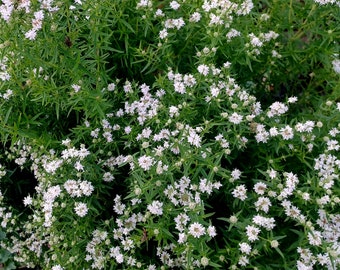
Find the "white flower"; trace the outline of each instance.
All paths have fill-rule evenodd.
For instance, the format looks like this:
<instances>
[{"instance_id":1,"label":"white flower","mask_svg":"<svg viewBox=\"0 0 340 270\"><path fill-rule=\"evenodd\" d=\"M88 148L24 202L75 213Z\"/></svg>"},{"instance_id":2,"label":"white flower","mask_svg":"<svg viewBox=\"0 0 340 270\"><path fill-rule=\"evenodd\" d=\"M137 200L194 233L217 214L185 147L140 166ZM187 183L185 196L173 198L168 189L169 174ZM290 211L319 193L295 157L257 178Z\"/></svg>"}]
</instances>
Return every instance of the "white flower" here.
<instances>
[{"instance_id":1,"label":"white flower","mask_svg":"<svg viewBox=\"0 0 340 270\"><path fill-rule=\"evenodd\" d=\"M114 200L114 204L113 208L116 213L120 215L122 215L123 214L126 207L121 201L121 197L118 195L117 194Z\"/></svg>"},{"instance_id":2,"label":"white flower","mask_svg":"<svg viewBox=\"0 0 340 270\"><path fill-rule=\"evenodd\" d=\"M250 225L249 224L246 228L246 233L249 241L252 242L259 239L258 236L259 232L260 234L260 229L257 228L257 227Z\"/></svg>"},{"instance_id":3,"label":"white flower","mask_svg":"<svg viewBox=\"0 0 340 270\"><path fill-rule=\"evenodd\" d=\"M322 237L321 232L315 230L313 231L308 233L307 237L308 237L309 244L315 246L320 246L322 243Z\"/></svg>"},{"instance_id":4,"label":"white flower","mask_svg":"<svg viewBox=\"0 0 340 270\"><path fill-rule=\"evenodd\" d=\"M169 115L172 119L174 117L178 117L179 115L179 109L175 106L170 106L169 109Z\"/></svg>"},{"instance_id":5,"label":"white flower","mask_svg":"<svg viewBox=\"0 0 340 270\"><path fill-rule=\"evenodd\" d=\"M13 95L13 91L10 89L8 89L2 96L5 100L9 100L9 98Z\"/></svg>"},{"instance_id":6,"label":"white flower","mask_svg":"<svg viewBox=\"0 0 340 270\"><path fill-rule=\"evenodd\" d=\"M90 196L92 193L94 189L93 184L92 186L91 182L87 181L80 181L79 182L78 181L79 187L82 193L82 195L86 196Z\"/></svg>"},{"instance_id":7,"label":"white flower","mask_svg":"<svg viewBox=\"0 0 340 270\"><path fill-rule=\"evenodd\" d=\"M262 210L263 211L266 213L269 211L269 207L271 206L271 202L270 202L269 198L265 197L259 197L257 201L255 203L256 211Z\"/></svg>"},{"instance_id":8,"label":"white flower","mask_svg":"<svg viewBox=\"0 0 340 270\"><path fill-rule=\"evenodd\" d=\"M200 180L199 189L202 193L206 193L210 194L212 193L213 185L211 182L207 182L209 181L205 178L201 179Z\"/></svg>"},{"instance_id":9,"label":"white flower","mask_svg":"<svg viewBox=\"0 0 340 270\"><path fill-rule=\"evenodd\" d=\"M4 81L8 81L11 77L10 74L6 71L0 71L0 80Z\"/></svg>"},{"instance_id":10,"label":"white flower","mask_svg":"<svg viewBox=\"0 0 340 270\"><path fill-rule=\"evenodd\" d=\"M107 173L104 173L103 177L103 181L108 182L112 182L114 180L114 176L109 172L105 172Z\"/></svg>"},{"instance_id":11,"label":"white flower","mask_svg":"<svg viewBox=\"0 0 340 270\"><path fill-rule=\"evenodd\" d=\"M81 161L78 161L74 164L74 168L78 171L84 171L84 167L83 166L80 162Z\"/></svg>"},{"instance_id":12,"label":"white flower","mask_svg":"<svg viewBox=\"0 0 340 270\"><path fill-rule=\"evenodd\" d=\"M158 8L155 13L155 16L158 17L164 17L164 14L162 10Z\"/></svg>"},{"instance_id":13,"label":"white flower","mask_svg":"<svg viewBox=\"0 0 340 270\"><path fill-rule=\"evenodd\" d=\"M271 179L273 179L277 177L277 171L276 171L273 169L267 171L268 175Z\"/></svg>"},{"instance_id":14,"label":"white flower","mask_svg":"<svg viewBox=\"0 0 340 270\"><path fill-rule=\"evenodd\" d=\"M175 10L178 10L180 6L180 5L177 1L174 1L170 2L170 7Z\"/></svg>"},{"instance_id":15,"label":"white flower","mask_svg":"<svg viewBox=\"0 0 340 270\"><path fill-rule=\"evenodd\" d=\"M92 136L90 137L97 138L98 138L99 133L100 129L98 128L94 129L96 130L91 131L90 135Z\"/></svg>"},{"instance_id":16,"label":"white flower","mask_svg":"<svg viewBox=\"0 0 340 270\"><path fill-rule=\"evenodd\" d=\"M178 30L184 26L185 24L184 20L182 19L184 18L179 18L177 19L173 19L172 22L173 24L177 29Z\"/></svg>"},{"instance_id":17,"label":"white flower","mask_svg":"<svg viewBox=\"0 0 340 270\"><path fill-rule=\"evenodd\" d=\"M332 61L333 69L336 73L340 74L340 60L338 59L336 59Z\"/></svg>"},{"instance_id":18,"label":"white flower","mask_svg":"<svg viewBox=\"0 0 340 270\"><path fill-rule=\"evenodd\" d=\"M150 7L152 6L152 2L149 0L140 0L139 4L138 2L137 5L137 9L139 8L146 7Z\"/></svg>"},{"instance_id":19,"label":"white flower","mask_svg":"<svg viewBox=\"0 0 340 270\"><path fill-rule=\"evenodd\" d=\"M252 220L255 224L265 228L265 229L269 231L273 229L275 226L275 219L273 218L269 218L258 215L255 215Z\"/></svg>"},{"instance_id":20,"label":"white flower","mask_svg":"<svg viewBox=\"0 0 340 270\"><path fill-rule=\"evenodd\" d=\"M64 187L66 190L68 194L70 194L71 197L80 197L81 195L81 194L77 181L70 179L64 183Z\"/></svg>"},{"instance_id":21,"label":"white flower","mask_svg":"<svg viewBox=\"0 0 340 270\"><path fill-rule=\"evenodd\" d=\"M323 266L326 265L331 265L331 261L329 257L329 254L318 254L317 257L318 263Z\"/></svg>"},{"instance_id":22,"label":"white flower","mask_svg":"<svg viewBox=\"0 0 340 270\"><path fill-rule=\"evenodd\" d=\"M241 34L241 33L235 29L230 29L230 30L226 35L226 36L229 42L232 38L242 35Z\"/></svg>"},{"instance_id":23,"label":"white flower","mask_svg":"<svg viewBox=\"0 0 340 270\"><path fill-rule=\"evenodd\" d=\"M175 224L175 228L181 232L183 231L185 226L188 222L190 219L188 215L184 213L180 213L180 214L176 216L174 220L176 225Z\"/></svg>"},{"instance_id":24,"label":"white flower","mask_svg":"<svg viewBox=\"0 0 340 270\"><path fill-rule=\"evenodd\" d=\"M49 187L45 193L44 193L43 197L44 201L49 202L53 202L55 199L56 198L61 194L61 189L59 185L57 185L55 186Z\"/></svg>"},{"instance_id":25,"label":"white flower","mask_svg":"<svg viewBox=\"0 0 340 270\"><path fill-rule=\"evenodd\" d=\"M327 150L329 151L333 150L338 151L340 147L337 140L328 140L327 143Z\"/></svg>"},{"instance_id":26,"label":"white flower","mask_svg":"<svg viewBox=\"0 0 340 270\"><path fill-rule=\"evenodd\" d=\"M211 225L211 227L210 225L207 229L207 234L211 237L215 237L217 235L216 230L216 228L215 227Z\"/></svg>"},{"instance_id":27,"label":"white flower","mask_svg":"<svg viewBox=\"0 0 340 270\"><path fill-rule=\"evenodd\" d=\"M242 242L243 243L239 243L239 250L243 253L247 254L248 255L250 254L252 249L250 245L248 243Z\"/></svg>"},{"instance_id":28,"label":"white flower","mask_svg":"<svg viewBox=\"0 0 340 270\"><path fill-rule=\"evenodd\" d=\"M124 261L123 254L121 252L119 247L111 247L110 250L110 256L111 258L115 258L118 264L122 263Z\"/></svg>"},{"instance_id":29,"label":"white flower","mask_svg":"<svg viewBox=\"0 0 340 270\"><path fill-rule=\"evenodd\" d=\"M241 2L243 3L239 5L239 9L237 10L237 14L240 15L246 15L250 13L254 6L253 2L251 1L253 0L246 0Z\"/></svg>"},{"instance_id":30,"label":"white flower","mask_svg":"<svg viewBox=\"0 0 340 270\"><path fill-rule=\"evenodd\" d=\"M183 81L184 85L188 87L192 87L196 85L197 81L196 80L192 74L186 74L185 76L184 74Z\"/></svg>"},{"instance_id":31,"label":"white flower","mask_svg":"<svg viewBox=\"0 0 340 270\"><path fill-rule=\"evenodd\" d=\"M239 200L244 201L247 197L246 193L247 191L246 187L244 186L246 185L241 185L237 186L232 192L232 195L236 198L241 199Z\"/></svg>"},{"instance_id":32,"label":"white flower","mask_svg":"<svg viewBox=\"0 0 340 270\"><path fill-rule=\"evenodd\" d=\"M129 126L127 126L124 128L124 132L127 134L130 134L132 130L133 129Z\"/></svg>"},{"instance_id":33,"label":"white flower","mask_svg":"<svg viewBox=\"0 0 340 270\"><path fill-rule=\"evenodd\" d=\"M293 103L297 102L298 98L294 96L293 97L289 97L288 99L288 103Z\"/></svg>"},{"instance_id":34,"label":"white flower","mask_svg":"<svg viewBox=\"0 0 340 270\"><path fill-rule=\"evenodd\" d=\"M267 112L267 116L270 118L275 116L279 116L287 112L288 110L288 106L280 102L275 102L268 108L271 109Z\"/></svg>"},{"instance_id":35,"label":"white flower","mask_svg":"<svg viewBox=\"0 0 340 270\"><path fill-rule=\"evenodd\" d=\"M242 266L247 266L245 265L249 264L249 259L245 256L240 256L239 259L238 264Z\"/></svg>"},{"instance_id":36,"label":"white flower","mask_svg":"<svg viewBox=\"0 0 340 270\"><path fill-rule=\"evenodd\" d=\"M236 124L240 124L243 118L243 116L238 114L239 113L234 112L231 116L228 117L229 121L232 123Z\"/></svg>"},{"instance_id":37,"label":"white flower","mask_svg":"<svg viewBox=\"0 0 340 270\"><path fill-rule=\"evenodd\" d=\"M179 233L178 238L179 236L178 243L181 244L182 244L186 242L187 240L187 235L184 233Z\"/></svg>"},{"instance_id":38,"label":"white flower","mask_svg":"<svg viewBox=\"0 0 340 270\"><path fill-rule=\"evenodd\" d=\"M90 196L92 193L94 189L93 185L90 182L86 181L81 181L79 180L77 181L70 179L64 183L64 187L69 195L72 197L80 197L84 195L85 196Z\"/></svg>"},{"instance_id":39,"label":"white flower","mask_svg":"<svg viewBox=\"0 0 340 270\"><path fill-rule=\"evenodd\" d=\"M88 208L86 204L81 202L76 202L75 205L74 209L77 215L81 217L84 217L88 212Z\"/></svg>"},{"instance_id":40,"label":"white flower","mask_svg":"<svg viewBox=\"0 0 340 270\"><path fill-rule=\"evenodd\" d=\"M164 29L160 31L159 34L160 39L165 39L168 35L168 33L166 29Z\"/></svg>"},{"instance_id":41,"label":"white flower","mask_svg":"<svg viewBox=\"0 0 340 270\"><path fill-rule=\"evenodd\" d=\"M64 268L59 265L56 265L52 267L51 270L63 270Z\"/></svg>"},{"instance_id":42,"label":"white flower","mask_svg":"<svg viewBox=\"0 0 340 270\"><path fill-rule=\"evenodd\" d=\"M31 205L33 201L31 196L29 194L28 196L24 198L23 202L25 206Z\"/></svg>"},{"instance_id":43,"label":"white flower","mask_svg":"<svg viewBox=\"0 0 340 270\"><path fill-rule=\"evenodd\" d=\"M184 83L179 81L175 81L174 84L174 91L178 93L183 94L186 92L185 84Z\"/></svg>"},{"instance_id":44,"label":"white flower","mask_svg":"<svg viewBox=\"0 0 340 270\"><path fill-rule=\"evenodd\" d=\"M289 125L285 126L286 127L280 129L280 133L284 140L288 140L293 138L294 137L294 133L292 128Z\"/></svg>"},{"instance_id":45,"label":"white flower","mask_svg":"<svg viewBox=\"0 0 340 270\"><path fill-rule=\"evenodd\" d=\"M159 201L155 200L157 201L154 201L150 204L147 206L148 211L151 211L149 212L155 215L162 215L163 213L163 208L162 210L163 204L163 203Z\"/></svg>"},{"instance_id":46,"label":"white flower","mask_svg":"<svg viewBox=\"0 0 340 270\"><path fill-rule=\"evenodd\" d=\"M232 178L235 180L236 180L240 179L241 173L242 172L238 169L234 169L231 173Z\"/></svg>"},{"instance_id":47,"label":"white flower","mask_svg":"<svg viewBox=\"0 0 340 270\"><path fill-rule=\"evenodd\" d=\"M37 34L36 29L33 29L29 30L29 31L25 33L25 38L29 39L30 40L35 40Z\"/></svg>"},{"instance_id":48,"label":"white flower","mask_svg":"<svg viewBox=\"0 0 340 270\"><path fill-rule=\"evenodd\" d=\"M153 164L154 164L154 160L153 158L149 156L144 155L142 156L138 159L138 163L141 168L145 171L151 170L150 169Z\"/></svg>"},{"instance_id":49,"label":"white flower","mask_svg":"<svg viewBox=\"0 0 340 270\"><path fill-rule=\"evenodd\" d=\"M192 22L196 22L200 21L201 17L201 14L197 12L194 12L190 17L189 21Z\"/></svg>"},{"instance_id":50,"label":"white flower","mask_svg":"<svg viewBox=\"0 0 340 270\"><path fill-rule=\"evenodd\" d=\"M122 243L121 241L124 250L126 251L130 250L134 248L134 244L133 240L132 240L128 238L124 239L126 240L122 240Z\"/></svg>"},{"instance_id":51,"label":"white flower","mask_svg":"<svg viewBox=\"0 0 340 270\"><path fill-rule=\"evenodd\" d=\"M257 37L252 33L250 34L249 35L250 39L250 43L255 47L261 47L263 44L263 42Z\"/></svg>"},{"instance_id":52,"label":"white flower","mask_svg":"<svg viewBox=\"0 0 340 270\"><path fill-rule=\"evenodd\" d=\"M188 143L197 147L200 147L201 143L201 139L197 133L194 131L192 130L191 129L187 138Z\"/></svg>"},{"instance_id":53,"label":"white flower","mask_svg":"<svg viewBox=\"0 0 340 270\"><path fill-rule=\"evenodd\" d=\"M267 185L266 184L262 182L259 182L255 184L254 187L254 191L259 195L263 195L266 189L267 189Z\"/></svg>"},{"instance_id":54,"label":"white flower","mask_svg":"<svg viewBox=\"0 0 340 270\"><path fill-rule=\"evenodd\" d=\"M212 13L209 14L210 19L209 26L216 25L221 25L223 24L223 20L219 17L221 16L218 16Z\"/></svg>"},{"instance_id":55,"label":"white flower","mask_svg":"<svg viewBox=\"0 0 340 270\"><path fill-rule=\"evenodd\" d=\"M336 3L336 0L314 0L315 2L321 5L333 4Z\"/></svg>"},{"instance_id":56,"label":"white flower","mask_svg":"<svg viewBox=\"0 0 340 270\"><path fill-rule=\"evenodd\" d=\"M115 83L110 83L109 85L108 83L107 90L110 91L114 91L115 87L116 87Z\"/></svg>"},{"instance_id":57,"label":"white flower","mask_svg":"<svg viewBox=\"0 0 340 270\"><path fill-rule=\"evenodd\" d=\"M131 83L132 82L126 81L123 87L125 93L132 93L133 91Z\"/></svg>"},{"instance_id":58,"label":"white flower","mask_svg":"<svg viewBox=\"0 0 340 270\"><path fill-rule=\"evenodd\" d=\"M81 86L76 84L72 84L71 86L75 92L76 93L80 91L81 87Z\"/></svg>"},{"instance_id":59,"label":"white flower","mask_svg":"<svg viewBox=\"0 0 340 270\"><path fill-rule=\"evenodd\" d=\"M63 161L56 159L58 160L53 160L49 162L44 161L43 164L43 166L47 173L49 173L54 174L58 168L62 166Z\"/></svg>"},{"instance_id":60,"label":"white flower","mask_svg":"<svg viewBox=\"0 0 340 270\"><path fill-rule=\"evenodd\" d=\"M189 235L190 233L193 237L198 238L204 235L205 233L205 228L200 223L196 222L192 223L189 227Z\"/></svg>"},{"instance_id":61,"label":"white flower","mask_svg":"<svg viewBox=\"0 0 340 270\"><path fill-rule=\"evenodd\" d=\"M205 76L207 76L209 72L209 67L206 65L202 64L200 65L199 65L197 69L199 73Z\"/></svg>"}]
</instances>

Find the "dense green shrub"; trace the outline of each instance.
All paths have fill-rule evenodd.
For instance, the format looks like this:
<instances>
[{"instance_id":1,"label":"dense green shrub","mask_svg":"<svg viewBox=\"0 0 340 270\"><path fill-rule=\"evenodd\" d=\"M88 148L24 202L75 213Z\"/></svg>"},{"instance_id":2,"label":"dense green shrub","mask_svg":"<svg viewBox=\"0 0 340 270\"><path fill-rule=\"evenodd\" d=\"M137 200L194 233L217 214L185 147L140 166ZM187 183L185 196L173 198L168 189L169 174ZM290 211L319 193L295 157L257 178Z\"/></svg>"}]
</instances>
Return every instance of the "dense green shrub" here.
<instances>
[{"instance_id":1,"label":"dense green shrub","mask_svg":"<svg viewBox=\"0 0 340 270\"><path fill-rule=\"evenodd\" d=\"M1 140L0 191L0 263L6 268L23 267L49 269L218 269L336 269L340 265L339 254L340 217L339 213L340 59L340 2L336 0L280 1L149 1L106 0L94 1L15 1L0 1L0 135Z\"/></svg>"}]
</instances>

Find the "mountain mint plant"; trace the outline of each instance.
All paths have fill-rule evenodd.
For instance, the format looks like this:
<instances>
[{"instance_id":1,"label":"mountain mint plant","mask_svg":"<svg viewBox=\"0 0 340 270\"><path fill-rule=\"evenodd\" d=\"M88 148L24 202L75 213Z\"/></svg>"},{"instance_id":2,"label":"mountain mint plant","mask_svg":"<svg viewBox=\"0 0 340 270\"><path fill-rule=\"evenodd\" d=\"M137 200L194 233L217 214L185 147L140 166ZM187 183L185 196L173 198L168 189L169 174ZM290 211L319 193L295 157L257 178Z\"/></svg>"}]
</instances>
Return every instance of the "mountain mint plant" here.
<instances>
[{"instance_id":1,"label":"mountain mint plant","mask_svg":"<svg viewBox=\"0 0 340 270\"><path fill-rule=\"evenodd\" d=\"M59 1L47 0L2 0L0 4L0 223L0 263L4 269L28 268L37 269L264 269L340 269L340 215L339 211L340 135L340 2L336 0L277 1L235 0L180 0L176 1L140 0Z\"/></svg>"}]
</instances>

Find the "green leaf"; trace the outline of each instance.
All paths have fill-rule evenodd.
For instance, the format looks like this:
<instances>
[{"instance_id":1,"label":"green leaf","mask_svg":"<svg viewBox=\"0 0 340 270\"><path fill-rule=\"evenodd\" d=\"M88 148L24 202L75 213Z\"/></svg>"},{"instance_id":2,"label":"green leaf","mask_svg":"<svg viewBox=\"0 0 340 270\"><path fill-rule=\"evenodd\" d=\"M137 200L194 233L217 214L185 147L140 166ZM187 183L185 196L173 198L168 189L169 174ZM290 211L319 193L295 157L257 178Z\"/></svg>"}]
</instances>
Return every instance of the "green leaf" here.
<instances>
[{"instance_id":1,"label":"green leaf","mask_svg":"<svg viewBox=\"0 0 340 270\"><path fill-rule=\"evenodd\" d=\"M0 241L6 238L6 233L2 231L0 231Z\"/></svg>"},{"instance_id":2,"label":"green leaf","mask_svg":"<svg viewBox=\"0 0 340 270\"><path fill-rule=\"evenodd\" d=\"M13 261L9 262L11 263L5 265L4 270L8 270L17 269Z\"/></svg>"},{"instance_id":3,"label":"green leaf","mask_svg":"<svg viewBox=\"0 0 340 270\"><path fill-rule=\"evenodd\" d=\"M212 213L208 213L202 216L203 219L205 219L214 215L215 214L213 211Z\"/></svg>"},{"instance_id":4,"label":"green leaf","mask_svg":"<svg viewBox=\"0 0 340 270\"><path fill-rule=\"evenodd\" d=\"M4 120L4 124L6 124L8 121L10 115L12 111L12 105L8 110L7 112Z\"/></svg>"},{"instance_id":5,"label":"green leaf","mask_svg":"<svg viewBox=\"0 0 340 270\"><path fill-rule=\"evenodd\" d=\"M3 248L0 252L0 262L3 263L4 263L10 258L11 254L10 252L4 249Z\"/></svg>"},{"instance_id":6,"label":"green leaf","mask_svg":"<svg viewBox=\"0 0 340 270\"><path fill-rule=\"evenodd\" d=\"M225 218L221 217L216 219L221 220L229 223L230 222L229 218Z\"/></svg>"},{"instance_id":7,"label":"green leaf","mask_svg":"<svg viewBox=\"0 0 340 270\"><path fill-rule=\"evenodd\" d=\"M222 266L216 263L214 263L214 262L210 260L209 262L209 266L211 266L215 268L221 268Z\"/></svg>"}]
</instances>

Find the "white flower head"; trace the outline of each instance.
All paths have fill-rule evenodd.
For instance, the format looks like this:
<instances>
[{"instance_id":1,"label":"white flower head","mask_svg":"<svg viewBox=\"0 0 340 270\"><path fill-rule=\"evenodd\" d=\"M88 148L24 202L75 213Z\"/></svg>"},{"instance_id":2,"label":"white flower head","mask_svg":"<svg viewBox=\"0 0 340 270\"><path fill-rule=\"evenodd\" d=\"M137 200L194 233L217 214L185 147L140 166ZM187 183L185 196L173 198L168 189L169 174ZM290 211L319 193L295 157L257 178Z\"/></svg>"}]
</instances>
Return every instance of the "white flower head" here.
<instances>
[{"instance_id":1,"label":"white flower head","mask_svg":"<svg viewBox=\"0 0 340 270\"><path fill-rule=\"evenodd\" d=\"M202 64L200 65L199 65L197 69L199 73L205 76L207 76L209 72L209 67L206 65Z\"/></svg>"},{"instance_id":2,"label":"white flower head","mask_svg":"<svg viewBox=\"0 0 340 270\"><path fill-rule=\"evenodd\" d=\"M270 206L272 205L269 199L269 198L261 196L262 197L259 197L257 201L255 203L256 211L260 211L259 210L266 212L264 213L268 213L269 209Z\"/></svg>"},{"instance_id":3,"label":"white flower head","mask_svg":"<svg viewBox=\"0 0 340 270\"><path fill-rule=\"evenodd\" d=\"M211 237L215 237L217 235L216 230L216 228L214 226L210 225L207 229L207 234Z\"/></svg>"},{"instance_id":4,"label":"white flower head","mask_svg":"<svg viewBox=\"0 0 340 270\"><path fill-rule=\"evenodd\" d=\"M81 86L76 84L72 84L71 86L76 94L77 93L80 91L81 87Z\"/></svg>"},{"instance_id":5,"label":"white flower head","mask_svg":"<svg viewBox=\"0 0 340 270\"><path fill-rule=\"evenodd\" d=\"M254 190L258 195L262 195L264 194L266 189L267 189L267 185L266 184L262 182L259 182L254 185Z\"/></svg>"},{"instance_id":6,"label":"white flower head","mask_svg":"<svg viewBox=\"0 0 340 270\"><path fill-rule=\"evenodd\" d=\"M180 5L177 1L174 1L170 2L170 7L174 10L178 10L180 6Z\"/></svg>"},{"instance_id":7,"label":"white flower head","mask_svg":"<svg viewBox=\"0 0 340 270\"><path fill-rule=\"evenodd\" d=\"M283 139L286 140L292 139L294 137L294 133L292 128L288 125L280 129L280 133Z\"/></svg>"},{"instance_id":8,"label":"white flower head","mask_svg":"<svg viewBox=\"0 0 340 270\"><path fill-rule=\"evenodd\" d=\"M151 211L149 212L155 215L158 215L159 216L163 214L163 203L159 201L156 200L154 201L150 204L147 207L148 211Z\"/></svg>"},{"instance_id":9,"label":"white flower head","mask_svg":"<svg viewBox=\"0 0 340 270\"><path fill-rule=\"evenodd\" d=\"M252 242L259 239L258 236L259 232L260 234L260 229L252 225L248 225L246 228L246 233L249 241Z\"/></svg>"},{"instance_id":10,"label":"white flower head","mask_svg":"<svg viewBox=\"0 0 340 270\"><path fill-rule=\"evenodd\" d=\"M333 69L337 74L340 74L340 59L336 59L332 61Z\"/></svg>"},{"instance_id":11,"label":"white flower head","mask_svg":"<svg viewBox=\"0 0 340 270\"><path fill-rule=\"evenodd\" d=\"M242 184L242 185L237 186L232 192L233 197L240 199L242 201L244 201L247 197L247 193L246 195L247 190L245 186L245 185Z\"/></svg>"},{"instance_id":12,"label":"white flower head","mask_svg":"<svg viewBox=\"0 0 340 270\"><path fill-rule=\"evenodd\" d=\"M248 255L250 254L252 249L250 245L248 243L244 242L240 243L239 244L239 250L243 253Z\"/></svg>"},{"instance_id":13,"label":"white flower head","mask_svg":"<svg viewBox=\"0 0 340 270\"><path fill-rule=\"evenodd\" d=\"M115 83L110 83L109 85L108 83L107 90L111 92L112 91L114 91L116 87Z\"/></svg>"},{"instance_id":14,"label":"white flower head","mask_svg":"<svg viewBox=\"0 0 340 270\"><path fill-rule=\"evenodd\" d=\"M241 171L238 169L234 169L231 173L232 178L235 180L236 180L240 179L241 175Z\"/></svg>"},{"instance_id":15,"label":"white flower head","mask_svg":"<svg viewBox=\"0 0 340 270\"><path fill-rule=\"evenodd\" d=\"M25 206L32 205L33 201L31 196L29 195L24 198L23 202Z\"/></svg>"},{"instance_id":16,"label":"white flower head","mask_svg":"<svg viewBox=\"0 0 340 270\"><path fill-rule=\"evenodd\" d=\"M204 235L205 233L205 229L203 225L197 222L192 223L189 227L189 234L193 236L194 238L198 238Z\"/></svg>"},{"instance_id":17,"label":"white flower head","mask_svg":"<svg viewBox=\"0 0 340 270\"><path fill-rule=\"evenodd\" d=\"M189 21L192 22L199 22L201 18L201 14L197 12L194 12L190 17Z\"/></svg>"},{"instance_id":18,"label":"white flower head","mask_svg":"<svg viewBox=\"0 0 340 270\"><path fill-rule=\"evenodd\" d=\"M63 266L62 268L59 264L54 266L50 269L53 270L64 270Z\"/></svg>"},{"instance_id":19,"label":"white flower head","mask_svg":"<svg viewBox=\"0 0 340 270\"><path fill-rule=\"evenodd\" d=\"M270 118L275 116L279 116L287 112L288 110L288 106L280 102L275 102L268 108L271 109L267 112L267 116Z\"/></svg>"},{"instance_id":20,"label":"white flower head","mask_svg":"<svg viewBox=\"0 0 340 270\"><path fill-rule=\"evenodd\" d=\"M240 124L243 118L243 116L235 112L233 114L228 117L229 121L234 124Z\"/></svg>"},{"instance_id":21,"label":"white flower head","mask_svg":"<svg viewBox=\"0 0 340 270\"><path fill-rule=\"evenodd\" d=\"M76 202L75 205L74 209L77 215L81 217L84 217L88 212L88 208L86 203L78 202Z\"/></svg>"},{"instance_id":22,"label":"white flower head","mask_svg":"<svg viewBox=\"0 0 340 270\"><path fill-rule=\"evenodd\" d=\"M144 155L142 156L138 159L138 163L141 168L145 171L151 170L150 169L153 164L154 164L154 160L153 158L149 156Z\"/></svg>"}]
</instances>

